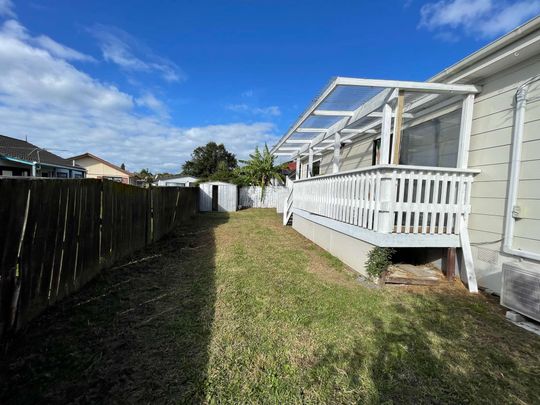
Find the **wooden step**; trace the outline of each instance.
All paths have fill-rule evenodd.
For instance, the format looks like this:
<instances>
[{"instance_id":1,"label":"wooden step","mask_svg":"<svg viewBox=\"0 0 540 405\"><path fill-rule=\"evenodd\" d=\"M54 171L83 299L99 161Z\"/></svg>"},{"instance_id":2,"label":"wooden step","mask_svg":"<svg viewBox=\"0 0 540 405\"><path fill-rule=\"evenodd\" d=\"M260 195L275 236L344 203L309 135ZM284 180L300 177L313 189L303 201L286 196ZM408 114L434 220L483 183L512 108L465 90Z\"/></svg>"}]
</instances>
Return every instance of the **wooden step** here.
<instances>
[{"instance_id":1,"label":"wooden step","mask_svg":"<svg viewBox=\"0 0 540 405\"><path fill-rule=\"evenodd\" d=\"M436 285L443 281L443 276L440 271L431 267L424 265L416 266L409 264L396 264L390 266L385 277L385 284L428 285Z\"/></svg>"}]
</instances>

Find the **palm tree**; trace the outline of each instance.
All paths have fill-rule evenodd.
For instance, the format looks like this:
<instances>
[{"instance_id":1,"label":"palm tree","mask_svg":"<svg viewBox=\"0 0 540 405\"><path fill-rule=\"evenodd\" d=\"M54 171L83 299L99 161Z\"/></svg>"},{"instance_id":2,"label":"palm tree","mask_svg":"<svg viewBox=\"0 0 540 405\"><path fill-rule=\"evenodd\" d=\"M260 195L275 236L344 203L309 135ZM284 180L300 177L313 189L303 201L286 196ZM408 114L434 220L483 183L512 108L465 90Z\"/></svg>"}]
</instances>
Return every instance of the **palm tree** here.
<instances>
[{"instance_id":1,"label":"palm tree","mask_svg":"<svg viewBox=\"0 0 540 405\"><path fill-rule=\"evenodd\" d=\"M263 199L266 187L270 184L272 180L276 179L283 182L285 177L282 175L283 165L275 165L275 157L270 152L266 144L265 145L262 154L257 146L254 153L250 155L250 159L246 161L240 161L246 165L238 169L238 177L240 182L242 183L261 187L261 200Z\"/></svg>"}]
</instances>

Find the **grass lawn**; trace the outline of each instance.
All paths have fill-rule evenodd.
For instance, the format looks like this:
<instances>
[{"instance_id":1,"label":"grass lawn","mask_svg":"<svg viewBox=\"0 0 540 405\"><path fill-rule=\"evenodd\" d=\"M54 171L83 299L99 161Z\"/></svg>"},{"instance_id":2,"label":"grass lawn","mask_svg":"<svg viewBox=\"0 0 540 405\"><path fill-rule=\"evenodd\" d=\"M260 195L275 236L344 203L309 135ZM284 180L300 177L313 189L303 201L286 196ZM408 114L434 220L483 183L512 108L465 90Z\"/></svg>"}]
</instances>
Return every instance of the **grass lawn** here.
<instances>
[{"instance_id":1,"label":"grass lawn","mask_svg":"<svg viewBox=\"0 0 540 405\"><path fill-rule=\"evenodd\" d=\"M34 321L0 364L0 403L152 403L492 403L540 404L540 338L505 321L501 309L491 300L481 295L469 295L459 284L437 288L403 288L369 289L359 284L343 264L292 230L282 226L274 210L248 210L230 214L208 214L199 216L194 223L177 229L172 235L132 258L146 260L106 271L75 296L67 299Z\"/></svg>"}]
</instances>

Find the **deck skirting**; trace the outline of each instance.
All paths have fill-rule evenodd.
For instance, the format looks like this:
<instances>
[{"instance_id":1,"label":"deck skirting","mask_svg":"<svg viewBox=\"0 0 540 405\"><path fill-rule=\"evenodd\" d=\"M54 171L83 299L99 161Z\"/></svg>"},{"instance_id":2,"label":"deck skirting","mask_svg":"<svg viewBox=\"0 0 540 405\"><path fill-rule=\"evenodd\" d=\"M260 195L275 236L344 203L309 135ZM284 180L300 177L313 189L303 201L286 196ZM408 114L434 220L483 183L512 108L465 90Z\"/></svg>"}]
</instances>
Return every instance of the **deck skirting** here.
<instances>
[{"instance_id":1,"label":"deck skirting","mask_svg":"<svg viewBox=\"0 0 540 405\"><path fill-rule=\"evenodd\" d=\"M461 247L459 235L449 234L395 233L383 233L370 230L322 216L314 214L297 208L293 208L294 218L300 217L333 230L375 246L386 247L410 248L419 247L448 248L446 247Z\"/></svg>"}]
</instances>

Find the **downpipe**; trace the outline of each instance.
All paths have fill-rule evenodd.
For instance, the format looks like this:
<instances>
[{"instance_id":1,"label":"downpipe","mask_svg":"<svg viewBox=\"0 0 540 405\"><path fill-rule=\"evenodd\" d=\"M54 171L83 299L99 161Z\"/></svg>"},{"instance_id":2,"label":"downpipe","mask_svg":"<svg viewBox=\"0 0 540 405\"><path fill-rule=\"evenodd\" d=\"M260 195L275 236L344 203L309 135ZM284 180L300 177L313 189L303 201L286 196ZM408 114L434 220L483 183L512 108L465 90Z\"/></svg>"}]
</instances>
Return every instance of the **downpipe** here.
<instances>
[{"instance_id":1,"label":"downpipe","mask_svg":"<svg viewBox=\"0 0 540 405\"><path fill-rule=\"evenodd\" d=\"M515 97L515 116L512 134L512 150L510 170L510 180L508 188L508 196L505 215L505 223L503 239L503 252L509 254L532 260L540 261L540 254L528 251L513 248L513 243L515 224L516 219L514 213L516 207L519 181L520 177L522 148L525 119L525 114L527 103L527 96L529 85L536 81L540 81L540 76L535 76L520 86L517 91Z\"/></svg>"}]
</instances>

